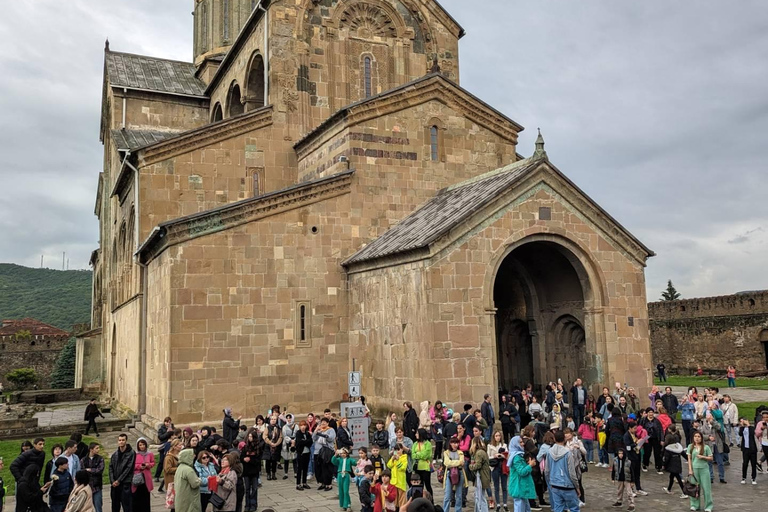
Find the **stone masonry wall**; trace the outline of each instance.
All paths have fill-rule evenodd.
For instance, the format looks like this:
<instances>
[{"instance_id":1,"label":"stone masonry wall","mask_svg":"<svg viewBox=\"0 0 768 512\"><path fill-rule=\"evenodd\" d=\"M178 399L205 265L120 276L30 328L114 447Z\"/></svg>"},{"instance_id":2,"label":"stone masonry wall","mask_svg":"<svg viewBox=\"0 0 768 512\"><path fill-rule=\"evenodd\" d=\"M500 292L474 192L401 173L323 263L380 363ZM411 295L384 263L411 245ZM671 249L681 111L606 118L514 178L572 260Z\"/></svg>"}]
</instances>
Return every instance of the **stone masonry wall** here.
<instances>
[{"instance_id":1,"label":"stone masonry wall","mask_svg":"<svg viewBox=\"0 0 768 512\"><path fill-rule=\"evenodd\" d=\"M160 374L148 384L148 414L156 419L170 415L180 424L220 419L222 408L228 406L249 418L261 413L274 403L290 404L294 411L318 410L340 400L345 390L343 375L349 370L345 287L339 262L350 244L349 196L345 195L316 203L221 232L194 239L166 250L163 256L150 263L148 294L150 322L166 322L161 294L168 294L170 326L168 336L169 383ZM306 303L308 313L306 343L299 342L298 306ZM151 337L161 345L157 349L161 354L165 349L165 334L158 332ZM173 398L170 404L161 400L167 393Z\"/></svg>"},{"instance_id":2,"label":"stone masonry wall","mask_svg":"<svg viewBox=\"0 0 768 512\"><path fill-rule=\"evenodd\" d=\"M633 258L603 230L590 221L576 206L579 199L559 185L556 191L535 177L509 193L507 206L497 213L483 212L456 231L454 241L436 242L444 249L422 263L427 317L433 321L425 330L407 312L415 305L405 299L400 303L373 292L381 281L407 283L414 280L416 263L353 274L350 278L350 316L353 320L352 354L373 354L372 368L363 374L363 391L375 407L394 407L403 400L440 399L451 405L480 399L484 393L498 389L493 297L494 269L508 246L528 240L546 240L573 246L579 257L594 275L595 294L601 296L602 304L594 307L594 325L584 327L589 330L587 349L594 361L598 382L587 381L593 389L616 381L633 383L636 388L647 389L651 385L650 355L643 265ZM417 380L406 386L393 385L382 392L380 380L392 378L387 372L395 369ZM393 334L397 326L406 334L414 327L420 336L416 339ZM540 206L551 207L551 220L538 220ZM381 346L386 340L403 346L395 348ZM418 352L420 346L427 347L425 354Z\"/></svg>"},{"instance_id":3,"label":"stone masonry wall","mask_svg":"<svg viewBox=\"0 0 768 512\"><path fill-rule=\"evenodd\" d=\"M707 372L724 374L728 365L733 365L741 372L766 370L768 343L768 290L725 296L648 303L650 319L650 337L654 365L663 361L669 373L692 374L700 364Z\"/></svg>"}]
</instances>

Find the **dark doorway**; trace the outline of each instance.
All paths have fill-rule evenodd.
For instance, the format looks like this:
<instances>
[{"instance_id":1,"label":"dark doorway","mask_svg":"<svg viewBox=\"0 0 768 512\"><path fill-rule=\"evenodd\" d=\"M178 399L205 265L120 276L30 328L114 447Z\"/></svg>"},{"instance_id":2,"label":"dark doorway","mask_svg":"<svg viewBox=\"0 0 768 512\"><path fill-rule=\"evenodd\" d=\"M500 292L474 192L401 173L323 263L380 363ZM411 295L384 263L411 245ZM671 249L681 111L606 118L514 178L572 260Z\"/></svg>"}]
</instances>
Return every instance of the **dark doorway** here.
<instances>
[{"instance_id":1,"label":"dark doorway","mask_svg":"<svg viewBox=\"0 0 768 512\"><path fill-rule=\"evenodd\" d=\"M496 326L499 386L504 390L510 390L515 386L523 388L530 381L536 390L541 390L548 381L560 378L566 384L574 381L577 377L586 378L588 369L584 323L585 285L575 265L579 264L575 256L562 246L553 242L537 241L520 246L505 258L498 270L494 286L494 304L496 308Z\"/></svg>"},{"instance_id":2,"label":"dark doorway","mask_svg":"<svg viewBox=\"0 0 768 512\"><path fill-rule=\"evenodd\" d=\"M263 57L259 54L255 54L252 59L248 73L246 105L248 111L265 106L265 71Z\"/></svg>"},{"instance_id":3,"label":"dark doorway","mask_svg":"<svg viewBox=\"0 0 768 512\"><path fill-rule=\"evenodd\" d=\"M768 369L768 329L765 329L760 332L759 336L759 340L762 344L764 352L765 358L766 369Z\"/></svg>"}]
</instances>

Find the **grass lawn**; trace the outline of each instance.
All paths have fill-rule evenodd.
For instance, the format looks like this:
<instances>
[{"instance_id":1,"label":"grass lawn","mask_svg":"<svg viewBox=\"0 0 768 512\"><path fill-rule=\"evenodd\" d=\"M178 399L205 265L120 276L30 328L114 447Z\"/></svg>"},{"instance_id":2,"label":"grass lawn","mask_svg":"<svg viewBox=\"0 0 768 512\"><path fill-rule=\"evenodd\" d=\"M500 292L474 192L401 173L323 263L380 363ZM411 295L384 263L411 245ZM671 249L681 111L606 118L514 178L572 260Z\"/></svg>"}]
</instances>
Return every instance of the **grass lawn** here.
<instances>
[{"instance_id":1,"label":"grass lawn","mask_svg":"<svg viewBox=\"0 0 768 512\"><path fill-rule=\"evenodd\" d=\"M10 472L10 466L13 461L19 454L22 440L11 440L9 441L0 441L0 456L4 461L4 469L0 472L8 490L8 495L15 495L15 481ZM45 462L51 459L50 449L54 444L59 443L63 446L69 438L64 435L59 437L51 437L45 438L46 442L46 449L45 447L46 457ZM106 456L105 461L104 481L106 485L109 485L107 468L110 461ZM92 442L98 442L97 438L90 436L83 436L83 442L89 444ZM100 455L105 455L103 447Z\"/></svg>"},{"instance_id":2,"label":"grass lawn","mask_svg":"<svg viewBox=\"0 0 768 512\"><path fill-rule=\"evenodd\" d=\"M695 386L700 390L707 387L715 387L719 388L721 393L727 392L727 379L713 380L713 376L668 376L666 384L655 377L654 383L659 386L677 386L686 387ZM764 390L768 390L768 379L740 378L737 377L736 382L737 387L751 389Z\"/></svg>"}]
</instances>

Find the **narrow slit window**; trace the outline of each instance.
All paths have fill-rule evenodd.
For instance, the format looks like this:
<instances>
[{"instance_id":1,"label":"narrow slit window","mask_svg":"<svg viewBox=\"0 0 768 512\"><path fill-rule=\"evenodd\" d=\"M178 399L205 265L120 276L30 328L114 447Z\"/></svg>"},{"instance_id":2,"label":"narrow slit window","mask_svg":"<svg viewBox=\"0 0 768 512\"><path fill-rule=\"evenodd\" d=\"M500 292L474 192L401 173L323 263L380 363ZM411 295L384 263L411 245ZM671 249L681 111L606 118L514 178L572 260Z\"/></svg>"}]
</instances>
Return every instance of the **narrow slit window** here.
<instances>
[{"instance_id":1,"label":"narrow slit window","mask_svg":"<svg viewBox=\"0 0 768 512\"><path fill-rule=\"evenodd\" d=\"M364 78L365 98L370 98L372 95L372 88L371 65L371 58L367 56L364 59Z\"/></svg>"},{"instance_id":2,"label":"narrow slit window","mask_svg":"<svg viewBox=\"0 0 768 512\"><path fill-rule=\"evenodd\" d=\"M300 337L299 342L306 342L306 306L301 304L300 309Z\"/></svg>"},{"instance_id":3,"label":"narrow slit window","mask_svg":"<svg viewBox=\"0 0 768 512\"><path fill-rule=\"evenodd\" d=\"M431 161L439 161L439 147L438 130L437 126L433 126L430 128L431 148Z\"/></svg>"}]
</instances>

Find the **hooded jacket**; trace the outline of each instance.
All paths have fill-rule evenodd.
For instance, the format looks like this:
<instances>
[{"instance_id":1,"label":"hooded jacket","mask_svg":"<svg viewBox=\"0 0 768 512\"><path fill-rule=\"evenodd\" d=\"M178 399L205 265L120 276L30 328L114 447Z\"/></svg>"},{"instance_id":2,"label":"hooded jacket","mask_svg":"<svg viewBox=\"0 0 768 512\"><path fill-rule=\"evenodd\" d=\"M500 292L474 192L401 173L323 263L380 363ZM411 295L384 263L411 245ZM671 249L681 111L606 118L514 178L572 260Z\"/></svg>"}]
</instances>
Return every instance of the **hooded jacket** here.
<instances>
[{"instance_id":1,"label":"hooded jacket","mask_svg":"<svg viewBox=\"0 0 768 512\"><path fill-rule=\"evenodd\" d=\"M611 480L619 482L632 482L631 469L631 461L625 457L620 458L617 455L614 459L612 467Z\"/></svg>"},{"instance_id":2,"label":"hooded jacket","mask_svg":"<svg viewBox=\"0 0 768 512\"><path fill-rule=\"evenodd\" d=\"M546 480L552 487L563 489L577 489L578 481L575 458L570 450L563 445L555 444L550 449L547 454L545 469Z\"/></svg>"},{"instance_id":3,"label":"hooded jacket","mask_svg":"<svg viewBox=\"0 0 768 512\"><path fill-rule=\"evenodd\" d=\"M135 454L130 444L126 444L125 450L124 452L120 452L119 448L115 451L110 459L109 468L109 478L110 482L118 481L124 484L130 484L131 482L134 466Z\"/></svg>"},{"instance_id":4,"label":"hooded jacket","mask_svg":"<svg viewBox=\"0 0 768 512\"><path fill-rule=\"evenodd\" d=\"M668 434L665 439L665 447L663 457L663 466L665 470L671 474L683 474L681 455L686 449L680 444L680 436L675 434Z\"/></svg>"},{"instance_id":5,"label":"hooded jacket","mask_svg":"<svg viewBox=\"0 0 768 512\"><path fill-rule=\"evenodd\" d=\"M185 449L180 452L179 457L179 464L174 478L175 502L175 508L176 512L201 512L200 485L200 479L197 475L194 469L194 450L190 449Z\"/></svg>"},{"instance_id":6,"label":"hooded jacket","mask_svg":"<svg viewBox=\"0 0 768 512\"><path fill-rule=\"evenodd\" d=\"M526 462L524 450L521 446L521 438L517 436L510 441L509 448L509 455L507 464L510 469L508 484L508 492L510 497L517 499L536 499L537 495L532 475L533 468Z\"/></svg>"},{"instance_id":7,"label":"hooded jacket","mask_svg":"<svg viewBox=\"0 0 768 512\"><path fill-rule=\"evenodd\" d=\"M151 471L155 464L154 454L148 451L140 452L136 451L134 455L134 461L133 474L143 474L144 480L144 484L149 492L153 491L152 471ZM140 441L144 441L148 449L149 445L147 438L140 438L137 442L137 447ZM132 492L136 492L137 486L132 484ZM144 469L140 468L142 464L146 465Z\"/></svg>"},{"instance_id":8,"label":"hooded jacket","mask_svg":"<svg viewBox=\"0 0 768 512\"><path fill-rule=\"evenodd\" d=\"M429 401L421 401L420 406L421 410L419 414L419 428L429 431L431 427L432 421L430 416L429 407Z\"/></svg>"}]
</instances>

